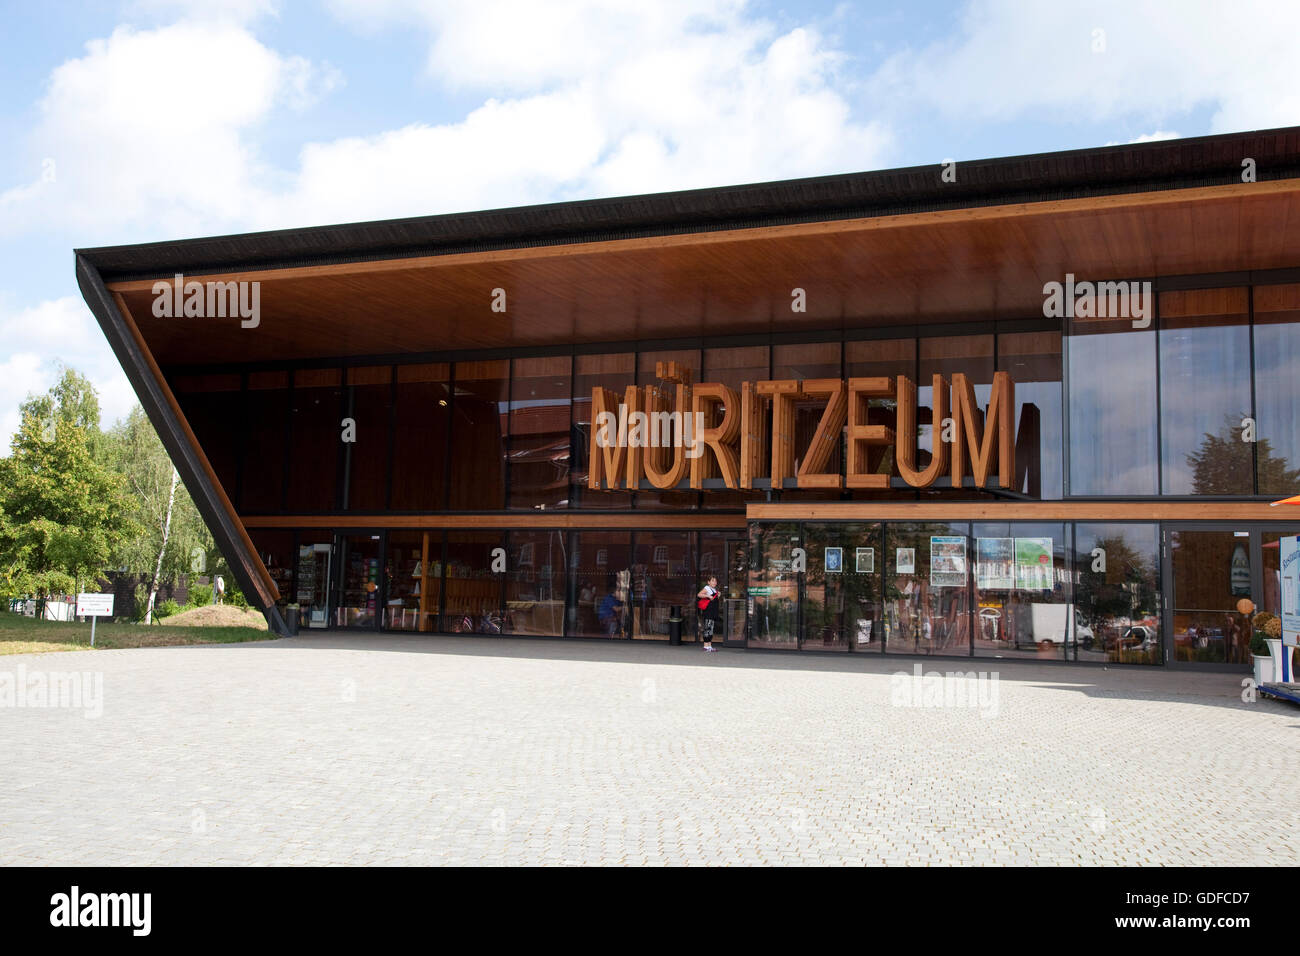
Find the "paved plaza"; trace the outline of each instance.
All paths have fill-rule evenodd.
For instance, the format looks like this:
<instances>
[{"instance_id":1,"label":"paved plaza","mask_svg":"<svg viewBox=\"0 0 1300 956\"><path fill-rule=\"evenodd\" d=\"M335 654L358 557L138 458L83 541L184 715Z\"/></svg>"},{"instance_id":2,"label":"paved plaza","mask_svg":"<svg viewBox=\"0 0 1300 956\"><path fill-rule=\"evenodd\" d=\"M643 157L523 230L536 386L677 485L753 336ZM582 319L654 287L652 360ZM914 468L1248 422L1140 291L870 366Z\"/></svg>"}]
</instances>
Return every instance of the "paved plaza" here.
<instances>
[{"instance_id":1,"label":"paved plaza","mask_svg":"<svg viewBox=\"0 0 1300 956\"><path fill-rule=\"evenodd\" d=\"M707 656L696 647L506 639L330 634L255 644L23 655L0 658L0 672L102 672L102 717L69 708L0 708L0 864L953 864L1297 864L1300 851L1300 708L1266 699L1243 703L1239 675L980 661L922 661L926 671L997 671L998 683L940 708L920 683L893 677L919 661L729 650Z\"/></svg>"}]
</instances>

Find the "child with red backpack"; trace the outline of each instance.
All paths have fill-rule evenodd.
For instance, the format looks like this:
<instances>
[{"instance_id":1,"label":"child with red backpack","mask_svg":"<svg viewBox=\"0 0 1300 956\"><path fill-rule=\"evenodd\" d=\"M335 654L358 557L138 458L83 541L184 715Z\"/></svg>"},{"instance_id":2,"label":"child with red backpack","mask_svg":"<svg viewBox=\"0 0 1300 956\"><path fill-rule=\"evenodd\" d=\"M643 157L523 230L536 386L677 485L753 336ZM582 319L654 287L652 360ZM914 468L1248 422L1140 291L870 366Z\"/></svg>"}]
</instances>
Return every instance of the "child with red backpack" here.
<instances>
[{"instance_id":1,"label":"child with red backpack","mask_svg":"<svg viewBox=\"0 0 1300 956\"><path fill-rule=\"evenodd\" d=\"M719 606L720 592L717 587L717 577L712 575L697 595L697 602L698 618L702 626L703 650L707 652L712 652L716 650L712 645L712 637L715 626L719 618Z\"/></svg>"}]
</instances>

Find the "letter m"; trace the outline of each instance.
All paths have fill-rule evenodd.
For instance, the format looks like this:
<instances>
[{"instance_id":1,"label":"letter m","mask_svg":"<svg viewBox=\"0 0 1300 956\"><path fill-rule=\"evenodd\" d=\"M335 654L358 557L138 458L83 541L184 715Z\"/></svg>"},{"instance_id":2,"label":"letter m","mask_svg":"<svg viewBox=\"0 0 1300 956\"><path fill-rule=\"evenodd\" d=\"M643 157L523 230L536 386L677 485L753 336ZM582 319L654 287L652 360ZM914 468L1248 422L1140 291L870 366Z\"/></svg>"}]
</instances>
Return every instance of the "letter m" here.
<instances>
[{"instance_id":1,"label":"letter m","mask_svg":"<svg viewBox=\"0 0 1300 956\"><path fill-rule=\"evenodd\" d=\"M626 487L635 489L639 483L641 466L641 449L629 449L628 432L630 415L639 408L640 388L628 385L622 405L614 392L598 386L592 389L591 427L589 463L588 488L592 490L612 489L620 488L620 481L626 480ZM617 434L604 443L600 442L601 430L596 424L607 415L613 415L617 423Z\"/></svg>"},{"instance_id":2,"label":"letter m","mask_svg":"<svg viewBox=\"0 0 1300 956\"><path fill-rule=\"evenodd\" d=\"M996 431L999 487L1011 488L1015 473L1014 385L1007 372L996 372L986 415L981 415L971 383L964 374L955 373L952 380L954 435L951 463L951 480L953 487L960 487L964 479L965 463L969 452L976 487L986 487L992 468L994 453L993 440Z\"/></svg>"}]
</instances>

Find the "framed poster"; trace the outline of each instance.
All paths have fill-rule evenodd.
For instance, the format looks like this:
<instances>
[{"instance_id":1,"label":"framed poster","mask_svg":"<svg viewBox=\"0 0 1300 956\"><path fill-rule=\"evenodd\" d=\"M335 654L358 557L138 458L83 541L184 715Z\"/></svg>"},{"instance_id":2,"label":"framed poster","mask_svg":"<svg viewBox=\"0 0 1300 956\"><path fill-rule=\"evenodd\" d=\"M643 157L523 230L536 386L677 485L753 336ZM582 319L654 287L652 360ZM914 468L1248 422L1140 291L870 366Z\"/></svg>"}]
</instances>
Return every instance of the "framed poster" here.
<instances>
[{"instance_id":1,"label":"framed poster","mask_svg":"<svg viewBox=\"0 0 1300 956\"><path fill-rule=\"evenodd\" d=\"M1300 536L1282 536L1279 541L1282 640L1285 646L1296 646L1300 641Z\"/></svg>"},{"instance_id":2,"label":"framed poster","mask_svg":"<svg viewBox=\"0 0 1300 956\"><path fill-rule=\"evenodd\" d=\"M966 554L965 536L931 536L930 541L931 556L930 569L930 584L932 588L960 587L966 585Z\"/></svg>"},{"instance_id":3,"label":"framed poster","mask_svg":"<svg viewBox=\"0 0 1300 956\"><path fill-rule=\"evenodd\" d=\"M900 575L911 575L915 574L915 548L898 548L896 551L896 573Z\"/></svg>"},{"instance_id":4,"label":"framed poster","mask_svg":"<svg viewBox=\"0 0 1300 956\"><path fill-rule=\"evenodd\" d=\"M860 547L856 549L856 569L857 573L874 573L874 548L864 548Z\"/></svg>"},{"instance_id":5,"label":"framed poster","mask_svg":"<svg viewBox=\"0 0 1300 956\"><path fill-rule=\"evenodd\" d=\"M827 547L824 551L824 565L826 573L840 573L842 570L843 548L839 547Z\"/></svg>"},{"instance_id":6,"label":"framed poster","mask_svg":"<svg viewBox=\"0 0 1300 956\"><path fill-rule=\"evenodd\" d=\"M1051 590L1053 585L1053 564L1052 560L1053 538L1015 538L1016 587L1026 590Z\"/></svg>"},{"instance_id":7,"label":"framed poster","mask_svg":"<svg viewBox=\"0 0 1300 956\"><path fill-rule=\"evenodd\" d=\"M1012 590L1015 586L1014 538L996 537L994 538L977 538L977 552L976 577L977 587L982 590Z\"/></svg>"}]
</instances>

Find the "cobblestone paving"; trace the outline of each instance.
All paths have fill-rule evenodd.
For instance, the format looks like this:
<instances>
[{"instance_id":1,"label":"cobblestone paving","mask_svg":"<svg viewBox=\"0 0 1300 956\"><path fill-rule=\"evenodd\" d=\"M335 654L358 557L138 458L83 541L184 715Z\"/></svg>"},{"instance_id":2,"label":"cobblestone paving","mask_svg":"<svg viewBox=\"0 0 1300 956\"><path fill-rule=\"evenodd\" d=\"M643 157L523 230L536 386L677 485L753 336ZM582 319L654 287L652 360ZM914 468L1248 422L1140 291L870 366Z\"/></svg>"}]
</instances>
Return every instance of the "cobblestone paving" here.
<instances>
[{"instance_id":1,"label":"cobblestone paving","mask_svg":"<svg viewBox=\"0 0 1300 956\"><path fill-rule=\"evenodd\" d=\"M710 656L693 647L461 638L367 637L346 634L243 645L25 655L0 659L0 672L94 670L103 672L103 716L95 720L74 709L0 708L0 864L955 864L1296 864L1300 855L1300 708L1266 699L1243 703L1239 676L1002 663L995 708L900 706L893 674L917 661L725 651ZM999 667L999 661L924 661L926 671Z\"/></svg>"}]
</instances>

